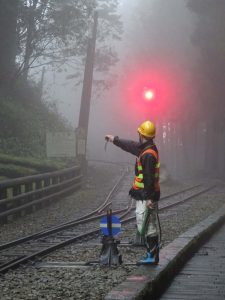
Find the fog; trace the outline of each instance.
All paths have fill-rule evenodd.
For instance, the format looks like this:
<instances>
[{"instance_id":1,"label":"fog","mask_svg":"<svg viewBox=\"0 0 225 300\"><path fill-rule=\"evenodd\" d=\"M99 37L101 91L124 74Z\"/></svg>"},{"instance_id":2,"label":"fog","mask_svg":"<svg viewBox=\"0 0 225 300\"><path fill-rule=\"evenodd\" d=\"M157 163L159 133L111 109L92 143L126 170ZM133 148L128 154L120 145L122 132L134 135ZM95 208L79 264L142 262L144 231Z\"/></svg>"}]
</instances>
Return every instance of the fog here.
<instances>
[{"instance_id":1,"label":"fog","mask_svg":"<svg viewBox=\"0 0 225 300\"><path fill-rule=\"evenodd\" d=\"M123 152L110 144L105 154L104 149L104 142L103 138L106 133L110 133L125 138L137 140L137 127L146 119L151 119L157 123L158 119L163 120L163 117L158 110L157 115L151 114L151 107L144 111L140 108L139 112L135 107L129 106L129 101L126 89L130 85L135 85L135 81L144 73L155 75L160 68L162 70L161 77L161 81L164 86L168 85L169 77L173 77L174 73L183 75L184 80L189 80L189 71L197 55L190 42L190 36L194 27L195 18L186 7L184 1L176 0L178 1L169 1L169 5L154 17L154 9L159 9L159 7L154 7L155 1L148 1L148 7L141 7L137 4L141 1L123 1L121 10L124 29L124 33L121 42L118 43L117 48L120 60L114 71L118 76L118 81L116 85L105 94L103 98L96 101L91 106L88 141L89 157L91 158L118 161L130 161L134 160L132 156ZM177 90L173 92L181 98L182 92L177 85ZM138 105L144 105L143 100L137 98ZM142 12L145 12L144 20L140 20L142 16ZM146 27L142 26L144 21L146 22ZM166 73L165 82L163 77ZM136 15L138 11L141 15Z\"/></svg>"},{"instance_id":2,"label":"fog","mask_svg":"<svg viewBox=\"0 0 225 300\"><path fill-rule=\"evenodd\" d=\"M220 52L213 70L207 60L212 61L217 52L220 35L219 29L224 28L223 15L225 8L221 1L210 2L186 0L121 0L118 10L123 26L123 31L120 41L111 42L118 56L118 62L105 73L94 71L94 80L100 77L107 80L108 73L115 79L108 90L102 91L93 86L89 121L87 152L88 159L92 159L121 162L134 161L133 157L110 144L105 152L104 147L104 134L111 134L130 139L137 139L137 127L146 119L153 120L157 126L157 134L156 142L159 147L162 161L174 177L191 174L207 174L212 166L213 151L208 144L208 140L212 144L220 145L220 149L224 150L223 115L219 107L223 107L224 91L220 74L224 72L225 63ZM82 85L75 86L73 80L69 81L65 79L72 69L65 72L53 75L50 71L46 74L45 88L47 101L57 100L57 106L60 113L76 128L78 124ZM146 103L141 94L141 86L143 90L149 84L155 91L155 97L152 103ZM224 158L223 151L219 151L216 164L218 168L217 175L224 176ZM214 11L221 12L218 21L213 23ZM219 120L220 132L216 130L215 120ZM211 78L220 78L215 83ZM97 40L96 52L99 45ZM214 38L215 44L211 46ZM215 95L216 101L212 100Z\"/></svg>"}]
</instances>

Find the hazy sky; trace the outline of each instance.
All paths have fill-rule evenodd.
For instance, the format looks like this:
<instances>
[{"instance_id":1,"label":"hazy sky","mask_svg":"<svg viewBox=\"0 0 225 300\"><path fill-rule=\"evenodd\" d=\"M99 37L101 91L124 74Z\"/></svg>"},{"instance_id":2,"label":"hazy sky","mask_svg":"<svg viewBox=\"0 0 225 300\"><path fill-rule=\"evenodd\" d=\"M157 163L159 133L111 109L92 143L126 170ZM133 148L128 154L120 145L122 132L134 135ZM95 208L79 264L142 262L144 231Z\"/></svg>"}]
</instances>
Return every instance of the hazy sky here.
<instances>
[{"instance_id":1,"label":"hazy sky","mask_svg":"<svg viewBox=\"0 0 225 300\"><path fill-rule=\"evenodd\" d=\"M59 111L75 128L78 122L81 97L82 87L80 86L75 86L73 80L66 80L66 76L73 73L74 71L73 69L60 73L50 71L46 72L45 83L45 87L46 95L45 97L47 101L52 102L56 102ZM128 25L126 20L129 15L131 8L136 1L137 0L121 0L120 10L122 20L124 24L124 33L122 37L122 42L115 43L114 45L119 53L120 60L121 58L122 60L126 52L124 46L127 42L126 38L127 32L127 25ZM91 105L101 105L101 100L96 101ZM129 10L126 9L129 7Z\"/></svg>"},{"instance_id":2,"label":"hazy sky","mask_svg":"<svg viewBox=\"0 0 225 300\"><path fill-rule=\"evenodd\" d=\"M162 15L162 19L157 27L150 32L154 35L152 42L148 36L144 36L135 18L136 6L139 0L120 0L121 4L120 8L124 27L124 31L121 42L114 43L120 59L119 63L110 71L116 73L120 81L126 68L133 64L138 64L138 58L144 50L145 43L154 43L154 47L168 57L175 57L178 68L186 63L191 55L190 31L193 26L190 12L186 9L184 0L171 0L171 8L170 15ZM104 142L103 138L105 134L110 133L131 138L136 138L136 128L141 120L137 119L129 119L120 94L119 85L115 85L112 89L104 93L100 99L92 99L90 114L88 144L91 149L92 156L101 157L102 159L113 156L123 158L127 157L127 155L111 147L107 153L103 152L104 146ZM74 128L78 125L82 86L75 87L72 80L68 81L65 79L68 74L73 73L72 69L65 72L52 74L49 70L46 77L45 88L48 92L49 97L48 101L56 101L59 112L67 118Z\"/></svg>"}]
</instances>

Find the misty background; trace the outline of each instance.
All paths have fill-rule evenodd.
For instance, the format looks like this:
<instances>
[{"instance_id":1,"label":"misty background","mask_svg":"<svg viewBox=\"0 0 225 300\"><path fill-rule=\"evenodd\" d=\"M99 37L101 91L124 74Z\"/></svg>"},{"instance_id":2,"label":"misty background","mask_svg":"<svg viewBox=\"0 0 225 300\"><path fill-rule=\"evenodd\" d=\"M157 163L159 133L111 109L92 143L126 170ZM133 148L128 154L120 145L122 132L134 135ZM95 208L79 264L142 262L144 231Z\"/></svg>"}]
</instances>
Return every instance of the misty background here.
<instances>
[{"instance_id":1,"label":"misty background","mask_svg":"<svg viewBox=\"0 0 225 300\"><path fill-rule=\"evenodd\" d=\"M137 127L146 119L152 119L151 111L135 116L130 112L122 93L129 83L129 76L127 79L127 74L136 73L143 69L147 70L146 65L149 65L149 69L162 67L162 65L172 73L167 76L173 76L173 73L180 73L186 81L191 80L191 72L197 58L198 52L190 42L191 36L195 27L196 16L186 7L186 1L178 0L172 0L165 3L162 1L149 1L119 0L118 10L123 26L123 32L121 36L121 40L113 43L118 56L118 61L116 65L112 67L110 71L117 78L108 91L104 91L99 95L92 94L88 139L88 157L91 159L101 159L118 161L118 154L121 161L132 161L132 157L127 158L130 154L125 154L120 150L113 147L109 146L106 154L104 150L104 138L105 134L110 133L126 138L137 139ZM45 84L45 90L50 99L48 100L56 103L59 112L76 128L78 123L82 85L76 86L72 80L66 80L68 73L55 73L49 72ZM176 91L180 98L185 98L184 91ZM99 75L95 73L94 78ZM98 41L96 47L98 50ZM132 82L132 75L130 79ZM157 115L155 118L157 122Z\"/></svg>"},{"instance_id":2,"label":"misty background","mask_svg":"<svg viewBox=\"0 0 225 300\"><path fill-rule=\"evenodd\" d=\"M61 116L61 123L53 126L46 121L45 130L59 131L66 127L75 130L78 125L87 42L93 26L93 13L97 10L99 14L95 61L87 145L87 159L121 162L133 162L134 158L111 145L104 151L104 135L111 134L130 139L137 139L137 127L148 118L157 124L157 135L156 142L159 148L161 161L174 177L187 176L192 174L224 177L225 171L224 149L225 141L224 96L225 98L224 77L225 64L224 51L225 4L223 0L167 0L142 0L80 1L70 0L61 2L48 0L25 1L15 0L18 6L17 16L9 6L8 10L13 20L17 20L17 31L10 31L19 34L12 44L18 48L10 58L13 66L10 71L13 77L2 75L1 94L5 97L8 84L7 78L14 78L13 86L26 79L34 85L42 83L41 92L41 102L47 106L51 113ZM143 90L149 85L156 92L152 102L147 103L143 97ZM1 37L6 35L5 31L0 33ZM41 144L45 144L40 133ZM15 136L15 128L10 131ZM7 124L2 124L2 128L6 128ZM2 139L7 136L2 134ZM33 57L36 65L32 61Z\"/></svg>"}]
</instances>

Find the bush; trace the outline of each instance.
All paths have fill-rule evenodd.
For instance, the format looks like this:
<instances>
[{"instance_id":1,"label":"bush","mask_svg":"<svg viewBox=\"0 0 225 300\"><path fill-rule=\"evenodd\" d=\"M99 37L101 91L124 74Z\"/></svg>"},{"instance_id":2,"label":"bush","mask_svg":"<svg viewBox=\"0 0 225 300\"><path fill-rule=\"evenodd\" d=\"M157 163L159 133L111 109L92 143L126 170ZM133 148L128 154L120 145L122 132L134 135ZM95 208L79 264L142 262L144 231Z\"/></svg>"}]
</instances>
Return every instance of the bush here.
<instances>
[{"instance_id":1,"label":"bush","mask_svg":"<svg viewBox=\"0 0 225 300\"><path fill-rule=\"evenodd\" d=\"M34 158L30 158L26 157L27 158L17 157L0 153L0 163L1 165L6 164L14 165L32 169L38 172L48 172L53 171L67 167L66 166L66 162L60 161L42 160L44 159L40 160Z\"/></svg>"},{"instance_id":2,"label":"bush","mask_svg":"<svg viewBox=\"0 0 225 300\"><path fill-rule=\"evenodd\" d=\"M17 178L17 177L33 175L38 173L37 171L31 168L27 168L19 166L8 164L1 164L0 162L0 176L2 176L5 178Z\"/></svg>"},{"instance_id":3,"label":"bush","mask_svg":"<svg viewBox=\"0 0 225 300\"><path fill-rule=\"evenodd\" d=\"M27 156L40 157L44 158L46 155L46 146L45 138L47 130L52 131L65 131L70 128L64 119L58 114L56 110L52 110L49 105L41 101L35 88L27 85L27 87L23 85L23 89L18 89L18 94L14 91L10 97L0 97L1 108L0 113L0 151L7 154L11 154L19 156Z\"/></svg>"}]
</instances>

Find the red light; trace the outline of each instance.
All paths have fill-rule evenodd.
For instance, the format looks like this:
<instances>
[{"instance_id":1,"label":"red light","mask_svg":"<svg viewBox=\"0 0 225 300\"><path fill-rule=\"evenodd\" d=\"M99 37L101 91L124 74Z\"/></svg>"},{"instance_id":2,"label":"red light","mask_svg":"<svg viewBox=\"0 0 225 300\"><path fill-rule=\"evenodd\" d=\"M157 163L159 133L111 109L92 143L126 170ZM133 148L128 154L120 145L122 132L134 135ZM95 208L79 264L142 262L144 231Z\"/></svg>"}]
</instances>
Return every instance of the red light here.
<instances>
[{"instance_id":1,"label":"red light","mask_svg":"<svg viewBox=\"0 0 225 300\"><path fill-rule=\"evenodd\" d=\"M152 101L154 99L155 95L154 91L149 89L147 90L145 90L144 93L144 98L148 101Z\"/></svg>"}]
</instances>

